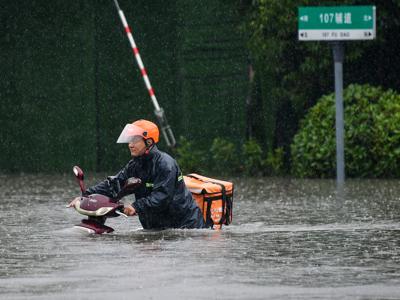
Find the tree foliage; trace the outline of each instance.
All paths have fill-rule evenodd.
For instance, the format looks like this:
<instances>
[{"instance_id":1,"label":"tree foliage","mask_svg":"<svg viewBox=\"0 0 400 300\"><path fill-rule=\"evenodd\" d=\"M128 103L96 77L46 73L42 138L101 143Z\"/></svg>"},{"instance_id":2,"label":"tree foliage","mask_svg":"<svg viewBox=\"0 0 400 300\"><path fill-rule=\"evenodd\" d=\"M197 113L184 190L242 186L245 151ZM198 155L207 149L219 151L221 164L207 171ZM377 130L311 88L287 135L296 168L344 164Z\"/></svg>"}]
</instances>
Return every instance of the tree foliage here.
<instances>
[{"instance_id":1,"label":"tree foliage","mask_svg":"<svg viewBox=\"0 0 400 300\"><path fill-rule=\"evenodd\" d=\"M397 74L400 63L398 40L398 30L400 22L400 1L377 0L372 3L368 1L347 0L335 1L320 1L302 0L298 1L282 0L259 0L251 1L241 0L239 8L243 16L242 30L247 34L248 48L253 63L262 100L258 106L254 108L257 113L264 116L263 122L257 125L263 128L263 135L256 135L255 138L269 149L283 147L286 159L290 157L290 145L299 125L300 120L322 95L330 93L334 90L333 73L333 60L329 43L323 42L299 42L297 35L297 15L299 6L350 5L377 5L377 38L373 41L351 42L345 43L344 84L357 83L363 84L367 83L387 88L400 89L400 78Z\"/></svg>"},{"instance_id":2,"label":"tree foliage","mask_svg":"<svg viewBox=\"0 0 400 300\"><path fill-rule=\"evenodd\" d=\"M345 145L345 162L347 175L351 177L400 177L400 95L392 90L385 91L380 87L373 87L369 85L350 85L344 92ZM334 177L336 168L335 119L335 95L333 93L321 98L315 106L311 109L302 122L301 128L294 138L292 146L292 165L294 174L303 177Z\"/></svg>"}]
</instances>

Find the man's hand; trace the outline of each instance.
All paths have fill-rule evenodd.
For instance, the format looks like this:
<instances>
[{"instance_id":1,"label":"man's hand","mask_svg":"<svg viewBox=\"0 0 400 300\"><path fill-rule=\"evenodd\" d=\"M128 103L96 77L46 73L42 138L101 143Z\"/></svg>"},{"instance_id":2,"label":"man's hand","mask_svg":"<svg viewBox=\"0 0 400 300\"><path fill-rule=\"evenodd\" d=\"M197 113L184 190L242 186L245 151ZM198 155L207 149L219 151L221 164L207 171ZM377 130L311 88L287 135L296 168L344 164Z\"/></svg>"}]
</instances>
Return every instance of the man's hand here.
<instances>
[{"instance_id":1,"label":"man's hand","mask_svg":"<svg viewBox=\"0 0 400 300\"><path fill-rule=\"evenodd\" d=\"M74 207L77 201L78 201L82 198L80 196L75 198L66 206L69 208Z\"/></svg>"},{"instance_id":2,"label":"man's hand","mask_svg":"<svg viewBox=\"0 0 400 300\"><path fill-rule=\"evenodd\" d=\"M123 212L128 216L133 216L137 214L136 211L133 206L129 204L125 204Z\"/></svg>"}]
</instances>

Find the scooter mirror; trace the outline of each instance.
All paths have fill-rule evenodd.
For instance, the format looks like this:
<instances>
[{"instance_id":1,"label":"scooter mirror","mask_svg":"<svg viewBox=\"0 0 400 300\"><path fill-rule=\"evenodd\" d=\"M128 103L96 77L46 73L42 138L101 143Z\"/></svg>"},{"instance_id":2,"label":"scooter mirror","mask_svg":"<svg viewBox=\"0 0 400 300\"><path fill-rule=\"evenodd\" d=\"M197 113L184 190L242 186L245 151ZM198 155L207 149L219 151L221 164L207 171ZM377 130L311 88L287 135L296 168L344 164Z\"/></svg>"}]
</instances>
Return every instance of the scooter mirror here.
<instances>
[{"instance_id":1,"label":"scooter mirror","mask_svg":"<svg viewBox=\"0 0 400 300\"><path fill-rule=\"evenodd\" d=\"M73 171L75 175L78 178L76 179L82 180L84 179L84 175L82 170L79 168L81 167L75 166L73 167Z\"/></svg>"},{"instance_id":2,"label":"scooter mirror","mask_svg":"<svg viewBox=\"0 0 400 300\"><path fill-rule=\"evenodd\" d=\"M123 188L123 190L128 191L133 191L141 185L141 179L133 177L129 178L128 178Z\"/></svg>"},{"instance_id":3,"label":"scooter mirror","mask_svg":"<svg viewBox=\"0 0 400 300\"><path fill-rule=\"evenodd\" d=\"M84 176L83 172L80 167L76 166L74 166L73 169L73 171L78 181L82 194L83 195L86 189L83 180L84 180Z\"/></svg>"}]
</instances>

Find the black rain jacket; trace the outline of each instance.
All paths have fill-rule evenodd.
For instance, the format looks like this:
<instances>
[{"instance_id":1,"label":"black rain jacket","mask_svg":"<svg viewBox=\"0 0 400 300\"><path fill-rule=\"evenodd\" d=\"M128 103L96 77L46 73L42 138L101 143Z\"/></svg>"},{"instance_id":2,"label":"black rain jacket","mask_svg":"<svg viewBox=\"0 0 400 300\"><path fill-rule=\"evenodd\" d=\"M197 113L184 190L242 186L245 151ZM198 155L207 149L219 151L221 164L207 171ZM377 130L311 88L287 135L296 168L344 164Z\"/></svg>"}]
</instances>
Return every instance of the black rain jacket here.
<instances>
[{"instance_id":1,"label":"black rain jacket","mask_svg":"<svg viewBox=\"0 0 400 300\"><path fill-rule=\"evenodd\" d=\"M122 187L125 183L127 179L133 177L140 178L142 182L141 186L134 191L136 201L132 204L138 214L141 223L144 229L188 228L204 228L205 226L200 208L197 206L190 192L186 187L179 167L174 159L166 153L158 150L155 144L146 155L134 158L118 173L112 178ZM109 197L113 197L113 193L108 179L86 190L86 194L101 194Z\"/></svg>"}]
</instances>

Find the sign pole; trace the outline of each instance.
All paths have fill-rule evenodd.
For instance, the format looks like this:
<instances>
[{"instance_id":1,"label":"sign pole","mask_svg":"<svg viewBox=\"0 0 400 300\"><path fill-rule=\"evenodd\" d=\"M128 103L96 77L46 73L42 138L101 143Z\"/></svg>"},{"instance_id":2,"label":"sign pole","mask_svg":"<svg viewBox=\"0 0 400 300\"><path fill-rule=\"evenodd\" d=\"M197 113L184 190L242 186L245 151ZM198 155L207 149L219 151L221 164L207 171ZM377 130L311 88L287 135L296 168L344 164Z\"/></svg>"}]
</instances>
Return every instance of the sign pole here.
<instances>
[{"instance_id":1,"label":"sign pole","mask_svg":"<svg viewBox=\"0 0 400 300\"><path fill-rule=\"evenodd\" d=\"M337 184L339 186L343 186L345 179L345 174L344 151L344 123L343 100L343 69L344 51L344 47L342 42L337 41L332 43L333 56L334 60L334 67L335 89L336 122L335 124L336 128L336 156Z\"/></svg>"},{"instance_id":2,"label":"sign pole","mask_svg":"<svg viewBox=\"0 0 400 300\"><path fill-rule=\"evenodd\" d=\"M335 94L336 120L335 124L336 130L336 161L337 183L338 187L343 187L345 180L344 136L344 121L343 98L343 71L344 49L343 41L360 40L373 40L376 36L376 6L320 6L298 7L298 35L299 41L327 41L331 43L332 47L334 62Z\"/></svg>"}]
</instances>

